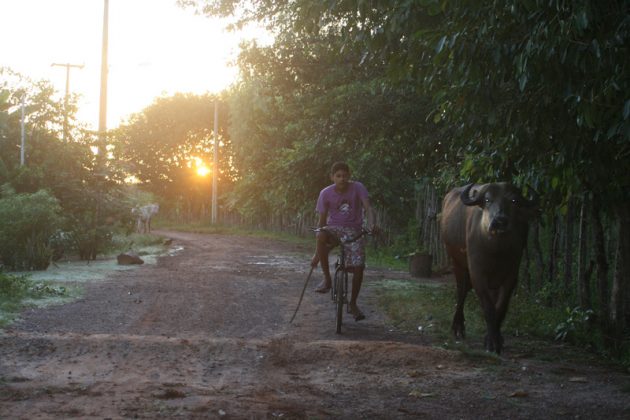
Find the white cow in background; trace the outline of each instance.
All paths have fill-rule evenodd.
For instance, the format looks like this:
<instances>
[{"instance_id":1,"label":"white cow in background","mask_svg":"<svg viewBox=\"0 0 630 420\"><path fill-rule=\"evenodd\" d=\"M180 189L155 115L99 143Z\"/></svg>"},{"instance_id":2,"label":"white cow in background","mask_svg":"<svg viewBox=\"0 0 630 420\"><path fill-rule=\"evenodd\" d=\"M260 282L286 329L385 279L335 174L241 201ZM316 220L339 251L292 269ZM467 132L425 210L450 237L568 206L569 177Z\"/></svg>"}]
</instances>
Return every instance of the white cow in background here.
<instances>
[{"instance_id":1,"label":"white cow in background","mask_svg":"<svg viewBox=\"0 0 630 420\"><path fill-rule=\"evenodd\" d=\"M155 203L146 205L134 207L131 211L136 218L136 231L139 233L150 233L151 227L151 220L154 215L158 213L159 209L159 204Z\"/></svg>"}]
</instances>

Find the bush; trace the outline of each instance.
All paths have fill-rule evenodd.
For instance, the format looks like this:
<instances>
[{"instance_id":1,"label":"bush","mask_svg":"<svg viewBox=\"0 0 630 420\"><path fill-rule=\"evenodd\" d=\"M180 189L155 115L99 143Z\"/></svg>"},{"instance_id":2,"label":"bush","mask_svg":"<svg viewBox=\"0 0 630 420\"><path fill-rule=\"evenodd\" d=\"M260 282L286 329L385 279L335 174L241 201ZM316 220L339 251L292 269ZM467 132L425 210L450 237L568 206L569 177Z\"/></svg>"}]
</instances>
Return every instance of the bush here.
<instances>
[{"instance_id":1,"label":"bush","mask_svg":"<svg viewBox=\"0 0 630 420\"><path fill-rule=\"evenodd\" d=\"M33 194L10 194L0 200L0 257L4 266L14 270L45 270L51 262L52 250L49 240L61 225L63 220L58 200L43 189Z\"/></svg>"},{"instance_id":2,"label":"bush","mask_svg":"<svg viewBox=\"0 0 630 420\"><path fill-rule=\"evenodd\" d=\"M593 316L594 312L590 309L584 309L577 307L571 309L567 307L565 310L567 317L564 321L558 324L555 330L556 335L554 339L564 341L573 338L572 335L580 334L585 335L584 333L588 330L589 322Z\"/></svg>"},{"instance_id":3,"label":"bush","mask_svg":"<svg viewBox=\"0 0 630 420\"><path fill-rule=\"evenodd\" d=\"M95 260L98 254L106 253L112 246L113 230L107 226L102 226L94 227L90 224L86 223L79 223L72 229L70 234L74 244L74 247L81 260Z\"/></svg>"},{"instance_id":4,"label":"bush","mask_svg":"<svg viewBox=\"0 0 630 420\"><path fill-rule=\"evenodd\" d=\"M6 274L0 272L0 300L5 299L9 299L23 296L29 290L30 282L26 276L14 276Z\"/></svg>"},{"instance_id":5,"label":"bush","mask_svg":"<svg viewBox=\"0 0 630 420\"><path fill-rule=\"evenodd\" d=\"M133 205L129 198L120 192L113 189L109 191L87 193L73 202L82 204L76 206L69 211L68 222L64 230L69 240L69 250L76 253L81 260L94 260L98 255L107 253L116 250L117 245L115 241L115 235L122 232L131 233L133 229L131 210Z\"/></svg>"}]
</instances>

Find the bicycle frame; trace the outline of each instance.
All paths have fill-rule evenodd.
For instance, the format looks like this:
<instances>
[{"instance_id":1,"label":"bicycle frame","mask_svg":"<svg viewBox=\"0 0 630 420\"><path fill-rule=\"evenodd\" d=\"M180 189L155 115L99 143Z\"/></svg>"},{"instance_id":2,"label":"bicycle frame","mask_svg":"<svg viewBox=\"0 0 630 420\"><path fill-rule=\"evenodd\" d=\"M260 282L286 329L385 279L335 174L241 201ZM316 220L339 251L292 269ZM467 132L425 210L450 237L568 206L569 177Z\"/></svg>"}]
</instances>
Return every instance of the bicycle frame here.
<instances>
[{"instance_id":1,"label":"bicycle frame","mask_svg":"<svg viewBox=\"0 0 630 420\"><path fill-rule=\"evenodd\" d=\"M343 315L343 305L346 304L346 312L349 312L348 285L348 273L346 265L346 258L345 245L356 241L365 235L370 233L369 231L363 230L359 234L351 238L338 238L340 249L339 256L335 265L335 273L333 278L333 282L331 290L331 298L336 307L336 333L340 334ZM317 232L327 229L324 227L316 229L312 229Z\"/></svg>"}]
</instances>

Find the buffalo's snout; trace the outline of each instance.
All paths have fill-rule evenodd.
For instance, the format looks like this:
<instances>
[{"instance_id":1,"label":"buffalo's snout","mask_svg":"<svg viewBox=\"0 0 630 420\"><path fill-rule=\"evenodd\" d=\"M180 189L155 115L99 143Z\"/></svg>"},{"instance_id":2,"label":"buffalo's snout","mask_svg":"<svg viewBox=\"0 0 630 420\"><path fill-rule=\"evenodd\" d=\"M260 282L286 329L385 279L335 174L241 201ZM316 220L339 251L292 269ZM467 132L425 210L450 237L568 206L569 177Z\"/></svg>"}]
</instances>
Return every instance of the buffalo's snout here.
<instances>
[{"instance_id":1,"label":"buffalo's snout","mask_svg":"<svg viewBox=\"0 0 630 420\"><path fill-rule=\"evenodd\" d=\"M507 216L501 215L497 215L491 222L489 228L490 233L495 234L503 233L509 230L509 220Z\"/></svg>"}]
</instances>

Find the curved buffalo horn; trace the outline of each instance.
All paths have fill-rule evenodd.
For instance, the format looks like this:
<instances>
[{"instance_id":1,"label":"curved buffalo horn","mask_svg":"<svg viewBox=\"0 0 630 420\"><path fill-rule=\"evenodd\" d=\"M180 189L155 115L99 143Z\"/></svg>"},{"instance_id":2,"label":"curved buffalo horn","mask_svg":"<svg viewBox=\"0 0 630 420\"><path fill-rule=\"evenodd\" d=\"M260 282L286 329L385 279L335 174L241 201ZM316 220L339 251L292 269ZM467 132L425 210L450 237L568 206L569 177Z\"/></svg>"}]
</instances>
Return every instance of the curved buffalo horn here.
<instances>
[{"instance_id":1,"label":"curved buffalo horn","mask_svg":"<svg viewBox=\"0 0 630 420\"><path fill-rule=\"evenodd\" d=\"M460 195L460 198L463 204L467 206L471 206L478 205L481 203L482 197L481 199L481 194L476 194L478 195L474 198L470 198L470 193L474 185L475 184L471 183L467 185L466 185Z\"/></svg>"}]
</instances>

